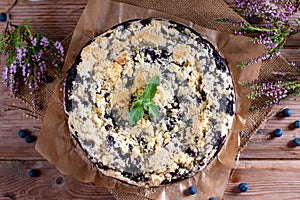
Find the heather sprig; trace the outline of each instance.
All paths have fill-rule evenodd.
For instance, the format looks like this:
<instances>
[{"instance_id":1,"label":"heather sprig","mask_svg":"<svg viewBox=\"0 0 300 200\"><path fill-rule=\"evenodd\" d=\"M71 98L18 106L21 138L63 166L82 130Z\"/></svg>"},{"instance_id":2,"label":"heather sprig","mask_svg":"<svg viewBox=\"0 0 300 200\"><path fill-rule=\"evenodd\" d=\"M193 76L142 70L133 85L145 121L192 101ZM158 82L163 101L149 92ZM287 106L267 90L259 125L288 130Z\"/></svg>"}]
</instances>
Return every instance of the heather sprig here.
<instances>
[{"instance_id":1,"label":"heather sprig","mask_svg":"<svg viewBox=\"0 0 300 200\"><path fill-rule=\"evenodd\" d=\"M47 69L51 67L56 68L58 77L61 77L61 67L64 60L64 50L61 43L57 41L55 42L49 39L42 33L38 33L24 21L18 26L12 26L3 32L0 42L0 54L6 54L6 64L3 71L2 78L2 82L9 87L13 95L15 95L19 92L21 84L27 86L34 98L32 103L36 106L38 99L38 90L40 85L43 84L43 79L47 74ZM52 66L47 66L48 62L52 64Z\"/></svg>"},{"instance_id":2,"label":"heather sprig","mask_svg":"<svg viewBox=\"0 0 300 200\"><path fill-rule=\"evenodd\" d=\"M239 65L241 67L245 67L254 63L269 59L271 59L280 55L280 51L284 45L288 36L292 33L293 29L291 27L289 23L289 17L296 13L299 10L300 0L267 0L269 1L261 0L235 0L235 4L232 8L239 14L244 18L252 22L251 24L243 21L238 21L234 19L225 18L221 18L216 21L227 22L232 24L236 27L235 34L247 34L254 35L254 37L251 41L255 43L264 45L265 49L266 49L263 55L245 62ZM295 23L300 22L296 18ZM255 22L260 21L260 24ZM251 19L257 19L252 21Z\"/></svg>"},{"instance_id":3,"label":"heather sprig","mask_svg":"<svg viewBox=\"0 0 300 200\"><path fill-rule=\"evenodd\" d=\"M242 86L246 86L252 89L253 91L247 95L248 98L254 100L262 97L266 100L265 101L263 106L267 108L271 107L273 105L277 104L282 100L288 97L292 96L296 97L300 96L300 72L299 67L295 68L295 73L287 72L274 72L274 76L272 80L259 81L255 81L251 83L242 84L244 85Z\"/></svg>"}]
</instances>

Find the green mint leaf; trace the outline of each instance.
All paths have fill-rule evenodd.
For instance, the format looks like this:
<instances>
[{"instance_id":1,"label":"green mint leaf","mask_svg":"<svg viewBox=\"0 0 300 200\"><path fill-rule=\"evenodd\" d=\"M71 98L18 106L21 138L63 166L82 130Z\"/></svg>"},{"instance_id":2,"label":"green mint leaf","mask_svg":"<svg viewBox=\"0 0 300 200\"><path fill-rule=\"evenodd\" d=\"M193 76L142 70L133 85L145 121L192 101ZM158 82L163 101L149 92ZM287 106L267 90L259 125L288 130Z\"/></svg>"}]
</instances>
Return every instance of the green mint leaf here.
<instances>
[{"instance_id":1,"label":"green mint leaf","mask_svg":"<svg viewBox=\"0 0 300 200\"><path fill-rule=\"evenodd\" d=\"M157 105L156 106L153 102L149 102L151 103L146 104L146 106L149 112L153 117L155 119L157 119L159 116L159 109Z\"/></svg>"},{"instance_id":2,"label":"green mint leaf","mask_svg":"<svg viewBox=\"0 0 300 200\"><path fill-rule=\"evenodd\" d=\"M160 80L159 76L154 76L150 81L145 90L139 99L135 102L134 103L130 111L129 124L131 125L135 125L143 116L146 108L148 110L150 114L155 118L153 119L157 119L159 115L159 108L152 102L151 101L154 97L157 91L157 88L160 84Z\"/></svg>"},{"instance_id":3,"label":"green mint leaf","mask_svg":"<svg viewBox=\"0 0 300 200\"><path fill-rule=\"evenodd\" d=\"M134 104L131 110L130 109L130 114L129 123L130 125L134 125L143 117L144 113L144 108L143 101L141 100L137 100Z\"/></svg>"},{"instance_id":4,"label":"green mint leaf","mask_svg":"<svg viewBox=\"0 0 300 200\"><path fill-rule=\"evenodd\" d=\"M154 76L150 81L141 97L140 98L140 99L145 100L150 99L148 100L152 100L154 97L157 91L157 88L160 84L160 80L159 76Z\"/></svg>"}]
</instances>

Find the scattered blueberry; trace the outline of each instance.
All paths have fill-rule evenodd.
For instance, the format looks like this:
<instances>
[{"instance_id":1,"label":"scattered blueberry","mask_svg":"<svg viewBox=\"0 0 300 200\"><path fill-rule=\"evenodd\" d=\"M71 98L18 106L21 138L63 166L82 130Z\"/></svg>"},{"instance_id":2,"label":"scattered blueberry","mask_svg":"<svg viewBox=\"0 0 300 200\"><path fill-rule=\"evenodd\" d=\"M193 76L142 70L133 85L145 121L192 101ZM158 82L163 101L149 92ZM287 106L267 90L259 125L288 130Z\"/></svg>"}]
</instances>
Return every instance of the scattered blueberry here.
<instances>
[{"instance_id":1,"label":"scattered blueberry","mask_svg":"<svg viewBox=\"0 0 300 200\"><path fill-rule=\"evenodd\" d=\"M3 22L7 21L7 17L5 13L0 13L0 21Z\"/></svg>"},{"instance_id":2,"label":"scattered blueberry","mask_svg":"<svg viewBox=\"0 0 300 200\"><path fill-rule=\"evenodd\" d=\"M196 186L190 186L188 189L188 193L192 195L195 195L197 193L197 189Z\"/></svg>"},{"instance_id":3,"label":"scattered blueberry","mask_svg":"<svg viewBox=\"0 0 300 200\"><path fill-rule=\"evenodd\" d=\"M278 128L274 130L273 135L276 137L281 137L283 133L282 129Z\"/></svg>"},{"instance_id":4,"label":"scattered blueberry","mask_svg":"<svg viewBox=\"0 0 300 200\"><path fill-rule=\"evenodd\" d=\"M34 136L28 135L25 137L25 142L30 143L34 142L35 138Z\"/></svg>"},{"instance_id":5,"label":"scattered blueberry","mask_svg":"<svg viewBox=\"0 0 300 200\"><path fill-rule=\"evenodd\" d=\"M294 142L295 146L300 146L300 138L294 138Z\"/></svg>"},{"instance_id":6,"label":"scattered blueberry","mask_svg":"<svg viewBox=\"0 0 300 200\"><path fill-rule=\"evenodd\" d=\"M240 133L242 138L244 138L246 134L245 131L243 131Z\"/></svg>"},{"instance_id":7,"label":"scattered blueberry","mask_svg":"<svg viewBox=\"0 0 300 200\"><path fill-rule=\"evenodd\" d=\"M51 83L51 78L49 76L45 75L44 74L43 78L44 83L48 84L46 83Z\"/></svg>"},{"instance_id":8,"label":"scattered blueberry","mask_svg":"<svg viewBox=\"0 0 300 200\"><path fill-rule=\"evenodd\" d=\"M243 182L239 184L238 189L240 192L247 192L248 190L248 184Z\"/></svg>"},{"instance_id":9,"label":"scattered blueberry","mask_svg":"<svg viewBox=\"0 0 300 200\"><path fill-rule=\"evenodd\" d=\"M289 108L285 108L283 111L283 115L287 117L290 117L292 114L292 110Z\"/></svg>"},{"instance_id":10,"label":"scattered blueberry","mask_svg":"<svg viewBox=\"0 0 300 200\"><path fill-rule=\"evenodd\" d=\"M32 177L37 177L41 174L40 170L36 169L30 169L28 173L29 176Z\"/></svg>"},{"instance_id":11,"label":"scattered blueberry","mask_svg":"<svg viewBox=\"0 0 300 200\"><path fill-rule=\"evenodd\" d=\"M300 121L298 120L297 120L293 123L294 127L295 128L300 128Z\"/></svg>"},{"instance_id":12,"label":"scattered blueberry","mask_svg":"<svg viewBox=\"0 0 300 200\"><path fill-rule=\"evenodd\" d=\"M218 200L214 197L210 197L209 200Z\"/></svg>"},{"instance_id":13,"label":"scattered blueberry","mask_svg":"<svg viewBox=\"0 0 300 200\"><path fill-rule=\"evenodd\" d=\"M22 130L19 130L18 134L20 138L25 138L27 135L26 131L21 129Z\"/></svg>"}]
</instances>

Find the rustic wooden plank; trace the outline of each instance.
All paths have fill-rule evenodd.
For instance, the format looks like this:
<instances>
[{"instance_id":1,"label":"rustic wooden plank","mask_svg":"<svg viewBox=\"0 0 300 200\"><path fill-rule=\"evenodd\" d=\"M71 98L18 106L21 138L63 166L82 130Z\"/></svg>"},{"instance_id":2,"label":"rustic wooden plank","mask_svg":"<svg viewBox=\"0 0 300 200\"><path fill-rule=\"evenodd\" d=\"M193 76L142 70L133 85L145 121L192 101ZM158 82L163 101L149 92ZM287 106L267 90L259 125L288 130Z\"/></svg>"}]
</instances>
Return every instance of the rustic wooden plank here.
<instances>
[{"instance_id":1,"label":"rustic wooden plank","mask_svg":"<svg viewBox=\"0 0 300 200\"><path fill-rule=\"evenodd\" d=\"M3 112L4 105L11 104L19 105L20 101L9 98L3 94L8 94L7 89L1 88L0 93L5 98L0 98L0 124L0 168L0 199L109 199L113 199L107 190L101 187L90 184L81 183L70 177L61 174L42 158L34 149L34 143L30 144L25 143L23 139L18 138L17 131L22 128L31 129L34 135L38 135L39 122L24 117L22 112L18 111L9 111ZM287 105L292 108L294 113L292 117L288 118L278 118L274 116L267 122L259 133L254 136L252 141L246 149L241 153L241 159L238 163L238 168L234 171L227 187L224 199L300 199L299 188L300 190L299 176L300 174L299 147L292 147L290 142L295 136L300 137L299 131L287 128L293 121L300 118L299 100L295 101L291 99L276 108L277 111L281 109ZM62 40L66 36L73 31L87 0L80 0L76 1L70 0L65 1L55 0L46 0L36 3L20 0L20 2L12 12L12 18L14 23L18 23L27 16L33 20L29 23L39 31L43 31L52 39ZM299 54L295 51L300 45L300 34L298 33L289 38L283 51L282 55L290 61L300 62ZM42 172L42 176L37 178L28 178L27 173L30 168L39 168ZM242 181L249 183L249 192L244 194L238 193L236 187ZM269 137L272 131L279 127L285 131L283 137L270 139ZM5 11L13 2L13 0L2 0L0 3L0 12ZM4 28L4 23L0 23L0 30ZM65 23L60 23L63 18ZM10 161L12 160L24 160L22 161Z\"/></svg>"},{"instance_id":2,"label":"rustic wooden plank","mask_svg":"<svg viewBox=\"0 0 300 200\"><path fill-rule=\"evenodd\" d=\"M11 19L14 24L18 24L26 18L30 18L30 22L28 24L35 28L36 31L46 33L48 37L54 40L63 40L68 34L72 33L82 12L86 5L87 0L76 0L78 1L70 0L65 1L53 0L45 0L38 2L27 1L23 1L19 0L17 5L13 9L11 12ZM7 0L3 1L0 1L0 12L4 12L13 4L14 0ZM4 30L6 23L2 22L0 25L0 30Z\"/></svg>"},{"instance_id":3,"label":"rustic wooden plank","mask_svg":"<svg viewBox=\"0 0 300 200\"><path fill-rule=\"evenodd\" d=\"M299 49L285 48L281 50L281 54L286 60L290 62L294 62L295 64L300 65L300 52L296 51Z\"/></svg>"},{"instance_id":4,"label":"rustic wooden plank","mask_svg":"<svg viewBox=\"0 0 300 200\"><path fill-rule=\"evenodd\" d=\"M103 200L114 199L110 193L106 188L98 186L94 184L90 183L83 183L78 181L72 177L61 174L46 161L0 161L0 199L96 199ZM28 171L33 168L41 170L41 175L38 177L32 178L28 176Z\"/></svg>"},{"instance_id":5,"label":"rustic wooden plank","mask_svg":"<svg viewBox=\"0 0 300 200\"><path fill-rule=\"evenodd\" d=\"M236 170L234 170L226 189L225 194L223 199L228 200L243 200L272 199L300 199L300 162L299 160L289 161L290 162L276 160L274 161L240 161ZM249 191L245 193L239 193L237 188L240 182L246 182L249 187Z\"/></svg>"},{"instance_id":6,"label":"rustic wooden plank","mask_svg":"<svg viewBox=\"0 0 300 200\"><path fill-rule=\"evenodd\" d=\"M291 124L296 120L300 120L300 99L296 100L290 98L282 103L281 105L276 106L273 115L258 133L254 135L251 141L245 150L241 154L241 158L248 159L299 159L300 155L300 148L294 146L292 140L296 137L300 137L299 129L294 129ZM293 113L291 117L280 117L276 114L280 112L283 108L288 107L292 109ZM276 128L280 128L284 131L283 136L276 138L272 137L273 133Z\"/></svg>"},{"instance_id":7,"label":"rustic wooden plank","mask_svg":"<svg viewBox=\"0 0 300 200\"><path fill-rule=\"evenodd\" d=\"M82 183L71 177L61 174L46 161L0 161L0 199L31 199L38 198L49 199L49 198L58 199L113 199L108 190L102 187L89 183ZM233 172L226 189L224 199L232 199L236 200L241 199L253 200L260 199L300 199L300 181L298 177L300 176L300 161L296 160L287 162L283 161L246 161L238 161L237 168ZM242 194L238 192L237 187L240 182L246 182L249 186L249 191ZM27 177L28 171L33 168L41 170L41 175L36 178Z\"/></svg>"},{"instance_id":8,"label":"rustic wooden plank","mask_svg":"<svg viewBox=\"0 0 300 200\"><path fill-rule=\"evenodd\" d=\"M0 87L0 124L1 122L0 129L0 160L15 159L41 159L41 156L35 151L34 147L35 143L31 143L29 144L24 141L24 139L18 137L18 131L21 129L26 129L30 131L33 135L37 136L40 128L41 122L34 119L31 119L25 116L23 111L19 110L6 110L13 105L18 106L16 107L26 108L26 105L19 100L9 97L10 92L7 88L2 85Z\"/></svg>"}]
</instances>

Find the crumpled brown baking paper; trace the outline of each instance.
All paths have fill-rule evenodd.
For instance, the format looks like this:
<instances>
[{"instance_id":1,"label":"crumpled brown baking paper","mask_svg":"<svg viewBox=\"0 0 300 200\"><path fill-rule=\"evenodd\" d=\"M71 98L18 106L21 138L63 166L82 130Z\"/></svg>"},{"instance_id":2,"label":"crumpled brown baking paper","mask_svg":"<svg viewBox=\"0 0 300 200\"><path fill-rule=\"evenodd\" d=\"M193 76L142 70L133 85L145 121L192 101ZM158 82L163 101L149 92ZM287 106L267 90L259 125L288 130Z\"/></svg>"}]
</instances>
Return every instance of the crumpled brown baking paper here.
<instances>
[{"instance_id":1,"label":"crumpled brown baking paper","mask_svg":"<svg viewBox=\"0 0 300 200\"><path fill-rule=\"evenodd\" d=\"M239 134L244 128L250 103L246 96L249 90L240 86L240 83L250 82L258 78L260 68L260 64L255 64L245 69L239 69L236 65L262 54L263 50L262 46L255 45L249 41L249 37L237 36L204 28L192 23L174 16L149 9L146 9L122 3L115 2L108 0L89 0L87 5L78 23L68 50L63 70L65 72L70 68L81 49L89 40L115 25L131 19L154 17L168 19L176 21L192 27L215 46L223 57L225 57L233 77L236 91L236 113L232 130L218 156L214 159L210 165L193 177L181 181L177 183L150 189L141 188L124 183L112 178L105 176L97 171L95 166L86 158L80 149L74 144L70 135L63 107L63 90L61 90L62 85L57 85L47 110L36 146L36 150L58 169L62 173L72 176L83 182L92 182L110 188L132 193L152 199L172 200L181 199L207 199L212 196L219 199L223 196L234 161L238 152L239 140ZM196 195L187 195L187 188L192 185L197 185L198 191Z\"/></svg>"}]
</instances>

